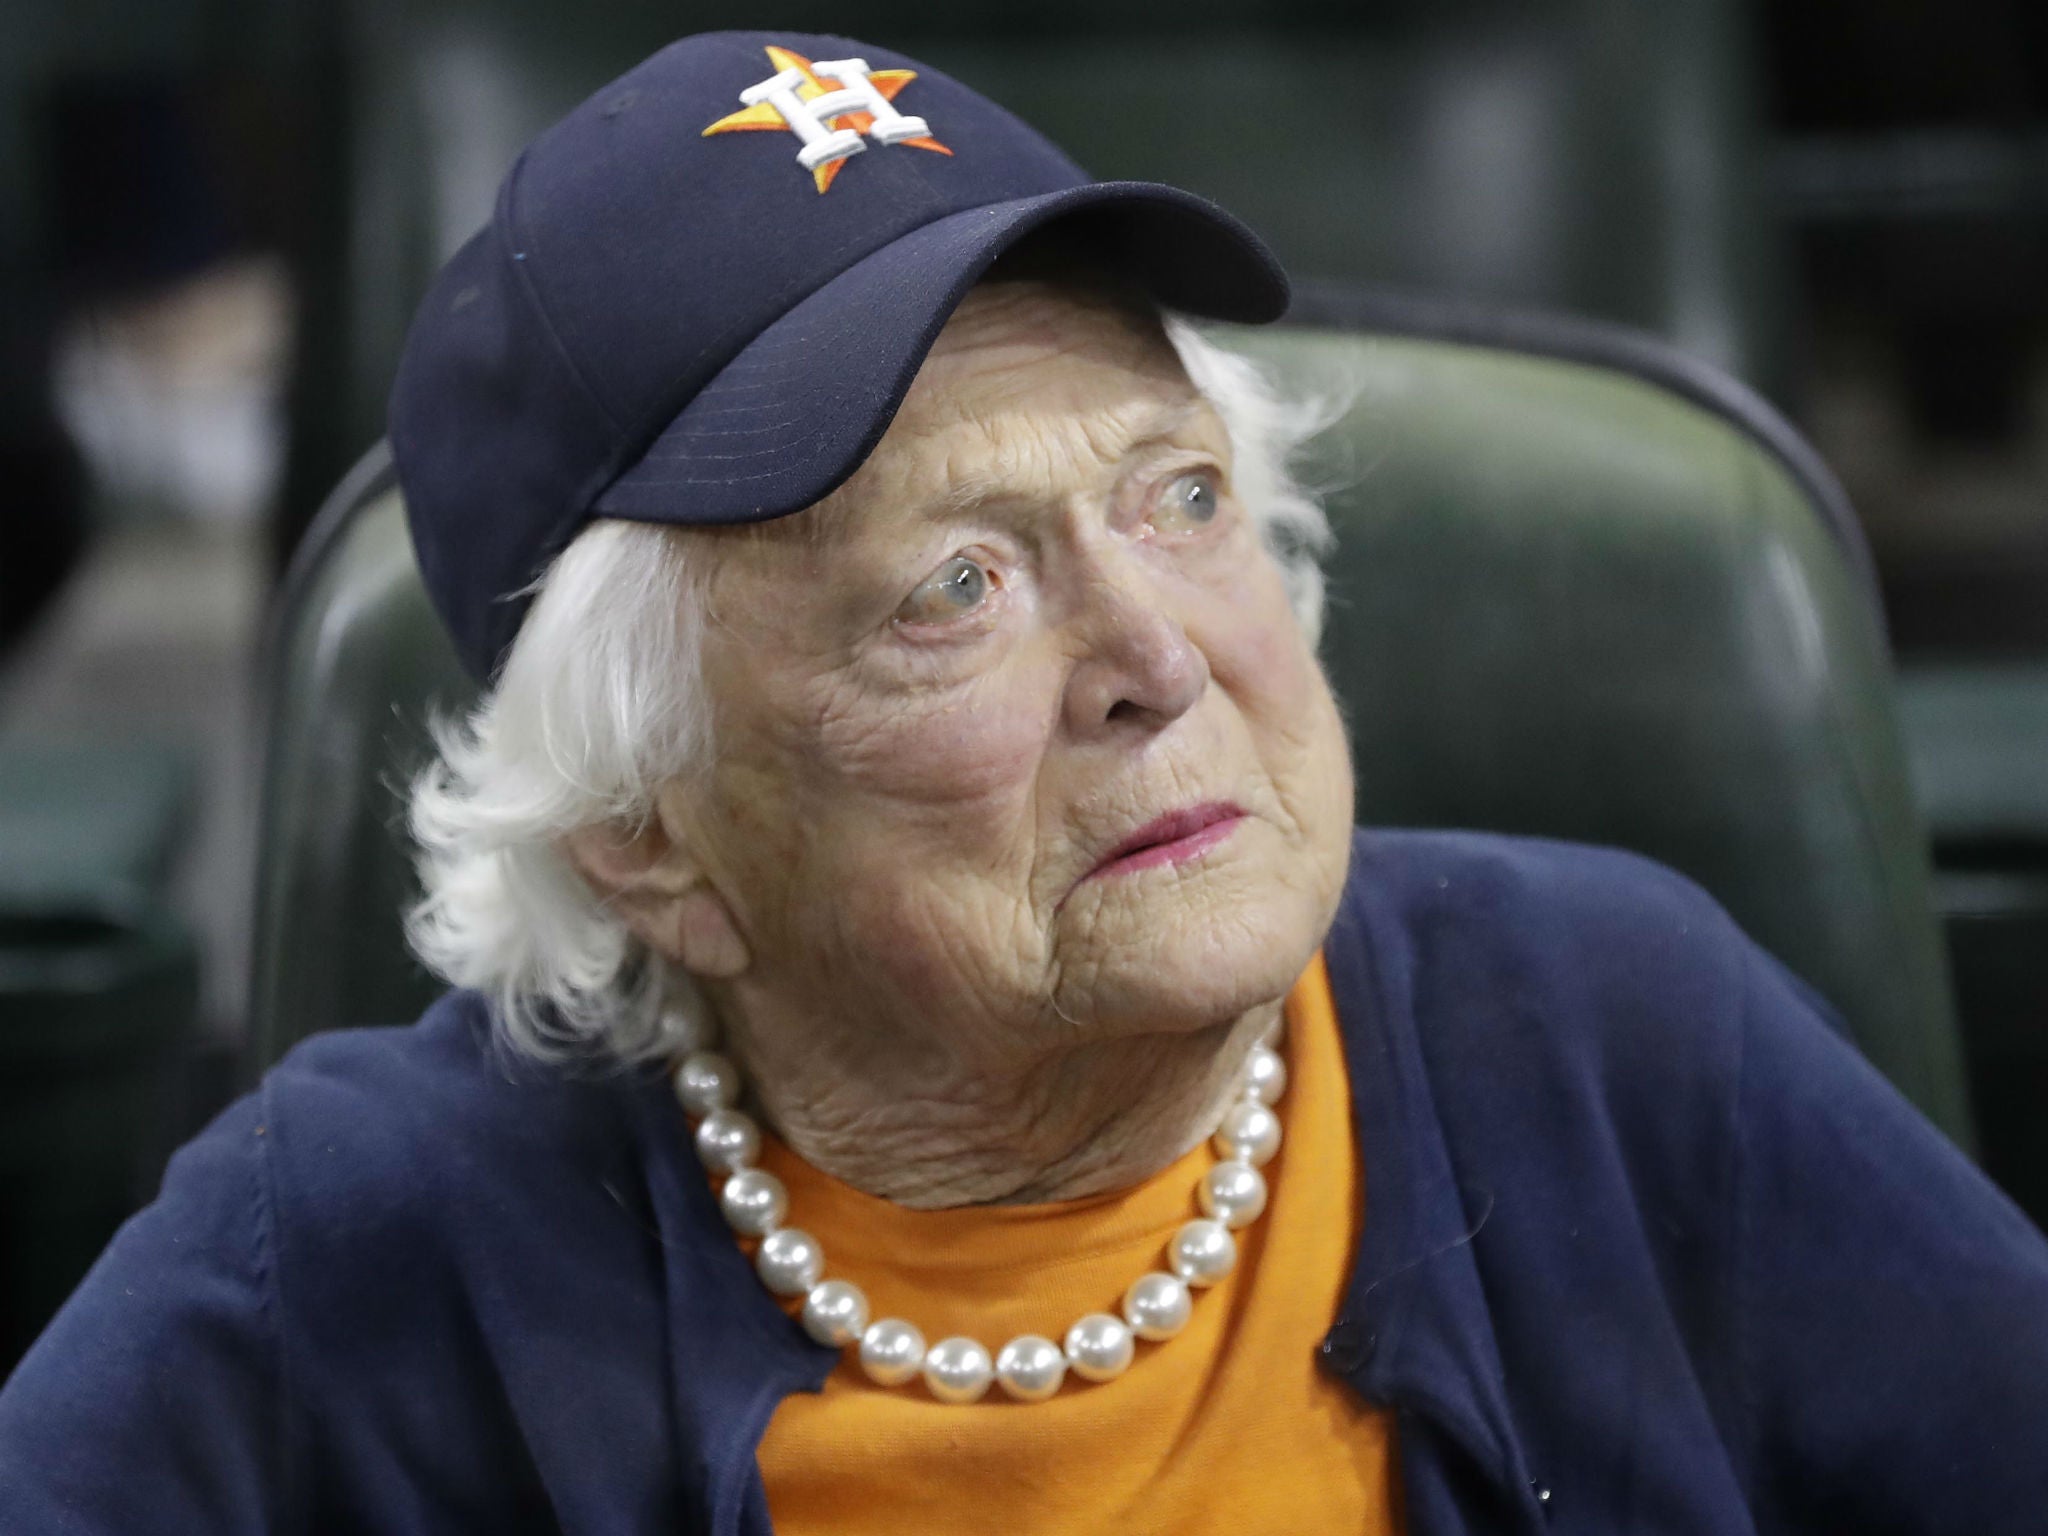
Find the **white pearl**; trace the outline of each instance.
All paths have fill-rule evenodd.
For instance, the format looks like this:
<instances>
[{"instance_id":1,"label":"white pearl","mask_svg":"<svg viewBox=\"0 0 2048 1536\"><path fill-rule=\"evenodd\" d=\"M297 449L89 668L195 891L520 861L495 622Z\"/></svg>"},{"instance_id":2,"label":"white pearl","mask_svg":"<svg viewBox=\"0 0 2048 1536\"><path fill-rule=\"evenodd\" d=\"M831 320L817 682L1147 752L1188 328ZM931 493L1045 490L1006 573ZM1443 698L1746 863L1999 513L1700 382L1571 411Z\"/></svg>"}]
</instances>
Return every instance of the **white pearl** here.
<instances>
[{"instance_id":1,"label":"white pearl","mask_svg":"<svg viewBox=\"0 0 2048 1536\"><path fill-rule=\"evenodd\" d=\"M1059 1346L1042 1336L1025 1335L1012 1340L999 1352L995 1364L995 1378L1008 1395L1020 1401L1035 1402L1051 1397L1061 1387L1068 1363Z\"/></svg>"},{"instance_id":2,"label":"white pearl","mask_svg":"<svg viewBox=\"0 0 2048 1536\"><path fill-rule=\"evenodd\" d=\"M1192 1297L1187 1283L1176 1275L1154 1271L1141 1276L1130 1285L1123 1299L1122 1310L1125 1320L1138 1338L1156 1342L1172 1338L1184 1328L1192 1315Z\"/></svg>"},{"instance_id":3,"label":"white pearl","mask_svg":"<svg viewBox=\"0 0 2048 1536\"><path fill-rule=\"evenodd\" d=\"M1234 1230L1246 1227L1264 1212L1268 1196L1266 1181L1260 1172L1248 1163L1228 1159L1213 1165L1198 1184L1198 1199L1203 1212Z\"/></svg>"},{"instance_id":4,"label":"white pearl","mask_svg":"<svg viewBox=\"0 0 2048 1536\"><path fill-rule=\"evenodd\" d=\"M1120 1375L1130 1364L1134 1351L1134 1340L1130 1327L1118 1318L1102 1312L1081 1317L1067 1332L1064 1348L1069 1364L1076 1374L1090 1381L1106 1381Z\"/></svg>"},{"instance_id":5,"label":"white pearl","mask_svg":"<svg viewBox=\"0 0 2048 1536\"><path fill-rule=\"evenodd\" d=\"M1236 1261L1236 1243L1229 1230L1220 1222L1209 1219L1195 1219L1184 1224L1169 1243L1168 1258L1173 1272L1192 1286L1203 1287L1213 1285L1229 1274Z\"/></svg>"},{"instance_id":6,"label":"white pearl","mask_svg":"<svg viewBox=\"0 0 2048 1536\"><path fill-rule=\"evenodd\" d=\"M926 1348L925 1336L913 1325L900 1319L888 1318L871 1323L862 1334L858 1356L861 1367L870 1379L883 1386L901 1385L918 1374L924 1363Z\"/></svg>"},{"instance_id":7,"label":"white pearl","mask_svg":"<svg viewBox=\"0 0 2048 1536\"><path fill-rule=\"evenodd\" d=\"M925 1356L923 1372L927 1388L937 1400L951 1404L973 1403L984 1395L993 1377L994 1367L987 1350L978 1342L970 1338L955 1336L940 1341L929 1349Z\"/></svg>"},{"instance_id":8,"label":"white pearl","mask_svg":"<svg viewBox=\"0 0 2048 1536\"><path fill-rule=\"evenodd\" d=\"M1243 1096L1271 1106L1283 1095L1287 1082L1287 1071L1284 1060L1278 1052L1263 1044L1253 1047L1246 1060L1243 1076Z\"/></svg>"},{"instance_id":9,"label":"white pearl","mask_svg":"<svg viewBox=\"0 0 2048 1536\"><path fill-rule=\"evenodd\" d=\"M764 1239L756 1258L757 1271L764 1284L777 1295L790 1296L803 1295L819 1282L824 1266L824 1255L818 1242L800 1228L781 1228Z\"/></svg>"},{"instance_id":10,"label":"white pearl","mask_svg":"<svg viewBox=\"0 0 2048 1536\"><path fill-rule=\"evenodd\" d=\"M750 1117L735 1109L717 1109L708 1114L696 1129L695 1142L700 1157L707 1166L720 1173L731 1173L752 1163L759 1154L760 1138L758 1127Z\"/></svg>"},{"instance_id":11,"label":"white pearl","mask_svg":"<svg viewBox=\"0 0 2048 1536\"><path fill-rule=\"evenodd\" d=\"M1238 1100L1226 1111L1214 1138L1215 1149L1224 1158L1262 1167L1278 1150L1281 1139L1281 1127L1277 1116L1264 1104L1250 1100Z\"/></svg>"},{"instance_id":12,"label":"white pearl","mask_svg":"<svg viewBox=\"0 0 2048 1536\"><path fill-rule=\"evenodd\" d=\"M673 1082L676 1095L687 1111L698 1116L707 1115L718 1109L731 1107L739 1096L740 1079L736 1066L726 1057L712 1050L689 1053L675 1072Z\"/></svg>"},{"instance_id":13,"label":"white pearl","mask_svg":"<svg viewBox=\"0 0 2048 1536\"><path fill-rule=\"evenodd\" d=\"M817 1343L834 1347L841 1347L863 1337L869 1323L869 1304L863 1292L851 1282L835 1279L819 1282L808 1291L801 1314L802 1326Z\"/></svg>"},{"instance_id":14,"label":"white pearl","mask_svg":"<svg viewBox=\"0 0 2048 1536\"><path fill-rule=\"evenodd\" d=\"M773 1231L787 1212L787 1190L775 1175L756 1168L742 1168L728 1178L720 1194L720 1203L725 1218L734 1230L743 1236L762 1237Z\"/></svg>"}]
</instances>

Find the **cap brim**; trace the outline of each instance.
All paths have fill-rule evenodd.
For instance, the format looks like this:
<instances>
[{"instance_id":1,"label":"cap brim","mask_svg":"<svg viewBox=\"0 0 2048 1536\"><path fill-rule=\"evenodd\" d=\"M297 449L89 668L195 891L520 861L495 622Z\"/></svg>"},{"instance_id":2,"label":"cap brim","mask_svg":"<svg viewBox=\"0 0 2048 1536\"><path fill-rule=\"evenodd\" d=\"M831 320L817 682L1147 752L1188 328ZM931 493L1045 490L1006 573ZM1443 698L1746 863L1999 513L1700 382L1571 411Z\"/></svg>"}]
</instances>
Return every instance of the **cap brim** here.
<instances>
[{"instance_id":1,"label":"cap brim","mask_svg":"<svg viewBox=\"0 0 2048 1536\"><path fill-rule=\"evenodd\" d=\"M1106 182L955 212L918 228L852 264L765 329L710 381L594 503L593 514L662 523L727 524L768 520L808 508L846 480L881 439L940 329L966 292L1001 252L1025 235L1056 221L1075 227L1112 267L1135 280L1162 306L1209 318L1254 323L1276 320L1288 305L1287 279L1274 257L1246 226L1208 200L1158 183Z\"/></svg>"}]
</instances>

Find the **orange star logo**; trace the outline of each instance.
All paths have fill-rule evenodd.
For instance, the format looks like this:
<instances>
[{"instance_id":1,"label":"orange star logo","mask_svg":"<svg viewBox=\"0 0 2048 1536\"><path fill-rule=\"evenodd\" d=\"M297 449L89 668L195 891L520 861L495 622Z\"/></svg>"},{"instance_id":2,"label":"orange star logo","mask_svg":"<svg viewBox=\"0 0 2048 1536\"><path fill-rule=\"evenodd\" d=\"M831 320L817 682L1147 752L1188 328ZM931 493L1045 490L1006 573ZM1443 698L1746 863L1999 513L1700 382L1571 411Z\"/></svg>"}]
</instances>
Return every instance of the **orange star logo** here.
<instances>
[{"instance_id":1,"label":"orange star logo","mask_svg":"<svg viewBox=\"0 0 2048 1536\"><path fill-rule=\"evenodd\" d=\"M702 136L738 131L792 131L779 109L764 99L716 121L702 131ZM839 88L836 83L823 82L813 72L810 60L786 49L768 45L765 50L776 71L794 69L804 77L796 92L799 98L808 102ZM917 74L910 69L872 70L867 76L884 100L891 101ZM828 118L826 123L865 135L875 122L873 113L854 109ZM827 192L846 160L840 157L818 165L811 171L818 193ZM952 151L934 138L926 135L899 140L900 144L951 155Z\"/></svg>"}]
</instances>

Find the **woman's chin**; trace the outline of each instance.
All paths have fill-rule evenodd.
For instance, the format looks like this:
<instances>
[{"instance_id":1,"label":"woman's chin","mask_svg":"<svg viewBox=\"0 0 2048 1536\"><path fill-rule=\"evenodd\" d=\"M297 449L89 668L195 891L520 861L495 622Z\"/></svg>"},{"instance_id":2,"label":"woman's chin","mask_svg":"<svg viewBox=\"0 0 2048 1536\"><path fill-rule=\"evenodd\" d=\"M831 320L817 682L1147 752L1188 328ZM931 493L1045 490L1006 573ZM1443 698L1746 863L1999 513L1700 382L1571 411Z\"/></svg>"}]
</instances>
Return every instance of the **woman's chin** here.
<instances>
[{"instance_id":1,"label":"woman's chin","mask_svg":"<svg viewBox=\"0 0 2048 1536\"><path fill-rule=\"evenodd\" d=\"M1312 956L1328 916L1307 893L1273 881L1247 879L1248 871L1214 868L1148 871L1129 879L1130 886L1103 903L1072 904L1061 926L1060 970L1070 994L1057 999L1062 1015L1101 1027L1108 1034L1198 1030L1233 1018L1286 994Z\"/></svg>"}]
</instances>

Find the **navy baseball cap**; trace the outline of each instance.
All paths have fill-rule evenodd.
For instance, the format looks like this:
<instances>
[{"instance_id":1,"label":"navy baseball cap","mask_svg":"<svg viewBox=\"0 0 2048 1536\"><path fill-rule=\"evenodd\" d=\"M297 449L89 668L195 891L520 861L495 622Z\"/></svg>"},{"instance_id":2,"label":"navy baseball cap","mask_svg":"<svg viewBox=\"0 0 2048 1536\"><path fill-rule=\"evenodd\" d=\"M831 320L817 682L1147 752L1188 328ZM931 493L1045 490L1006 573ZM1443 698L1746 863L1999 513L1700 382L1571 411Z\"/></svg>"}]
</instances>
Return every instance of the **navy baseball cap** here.
<instances>
[{"instance_id":1,"label":"navy baseball cap","mask_svg":"<svg viewBox=\"0 0 2048 1536\"><path fill-rule=\"evenodd\" d=\"M845 37L727 31L678 40L592 96L526 148L501 184L492 219L440 272L409 330L391 401L389 432L423 581L471 674L489 681L517 631L532 583L582 526L598 516L674 524L735 524L787 516L815 503L849 477L881 438L938 331L965 292L1009 245L1053 223L1163 306L1212 318L1262 323L1286 309L1288 284L1275 258L1243 224L1205 199L1162 184L1093 180L1032 127L935 69Z\"/></svg>"}]
</instances>

